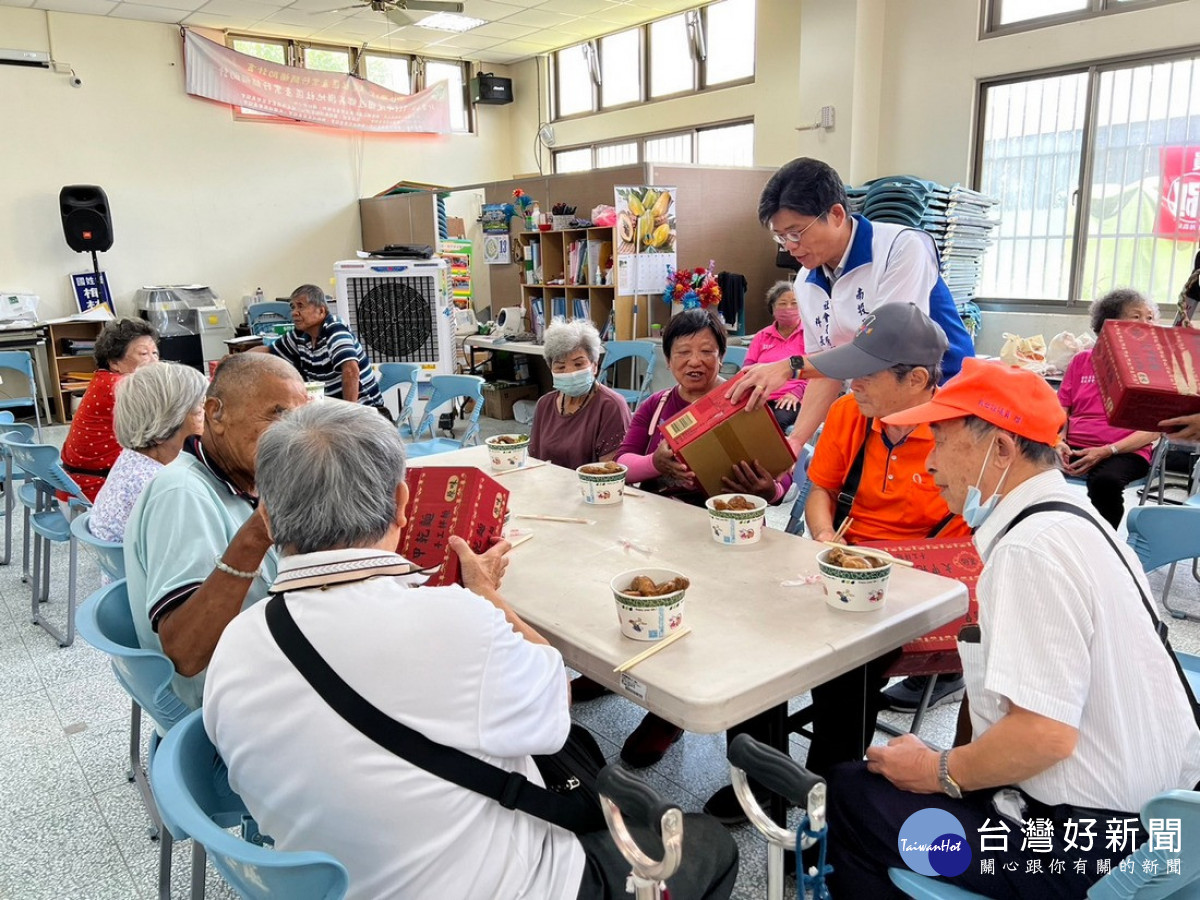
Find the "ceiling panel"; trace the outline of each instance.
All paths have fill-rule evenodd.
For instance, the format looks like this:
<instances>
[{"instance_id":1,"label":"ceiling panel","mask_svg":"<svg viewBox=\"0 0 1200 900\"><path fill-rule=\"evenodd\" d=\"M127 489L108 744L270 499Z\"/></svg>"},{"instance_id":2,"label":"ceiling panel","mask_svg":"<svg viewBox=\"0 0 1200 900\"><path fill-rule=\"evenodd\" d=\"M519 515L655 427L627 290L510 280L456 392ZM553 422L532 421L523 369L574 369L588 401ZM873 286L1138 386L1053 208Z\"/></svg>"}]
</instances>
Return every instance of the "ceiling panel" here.
<instances>
[{"instance_id":1,"label":"ceiling panel","mask_svg":"<svg viewBox=\"0 0 1200 900\"><path fill-rule=\"evenodd\" d=\"M189 15L191 11L185 10L174 10L166 8L129 3L121 3L108 14L112 17L136 20L176 24Z\"/></svg>"},{"instance_id":2,"label":"ceiling panel","mask_svg":"<svg viewBox=\"0 0 1200 900\"><path fill-rule=\"evenodd\" d=\"M47 10L97 15L105 15L115 7L116 3L109 0L38 0L34 8Z\"/></svg>"}]
</instances>

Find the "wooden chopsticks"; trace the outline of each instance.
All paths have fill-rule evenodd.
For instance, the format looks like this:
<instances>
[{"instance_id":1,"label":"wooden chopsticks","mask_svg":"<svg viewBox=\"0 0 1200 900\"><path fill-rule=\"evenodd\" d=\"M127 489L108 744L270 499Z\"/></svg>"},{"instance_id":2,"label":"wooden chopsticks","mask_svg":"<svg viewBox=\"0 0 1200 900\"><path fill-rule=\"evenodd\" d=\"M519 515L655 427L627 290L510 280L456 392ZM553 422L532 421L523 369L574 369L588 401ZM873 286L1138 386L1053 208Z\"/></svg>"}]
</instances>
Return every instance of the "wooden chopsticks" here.
<instances>
[{"instance_id":1,"label":"wooden chopsticks","mask_svg":"<svg viewBox=\"0 0 1200 900\"><path fill-rule=\"evenodd\" d=\"M613 669L613 673L622 673L627 671L671 644L691 633L690 627L684 626L674 633L626 661Z\"/></svg>"}]
</instances>

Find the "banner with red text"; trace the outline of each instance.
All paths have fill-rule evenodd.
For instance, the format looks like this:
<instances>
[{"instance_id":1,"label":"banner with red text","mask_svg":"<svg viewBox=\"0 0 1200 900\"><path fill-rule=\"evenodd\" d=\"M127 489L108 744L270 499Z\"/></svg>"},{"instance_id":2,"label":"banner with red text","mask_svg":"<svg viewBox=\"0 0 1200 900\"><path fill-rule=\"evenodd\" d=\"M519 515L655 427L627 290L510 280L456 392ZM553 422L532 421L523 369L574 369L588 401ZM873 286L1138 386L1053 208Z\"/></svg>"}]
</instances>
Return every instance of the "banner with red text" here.
<instances>
[{"instance_id":1,"label":"banner with red text","mask_svg":"<svg viewBox=\"0 0 1200 900\"><path fill-rule=\"evenodd\" d=\"M1161 180L1161 190L1155 236L1190 242L1200 237L1200 146L1167 146L1160 148Z\"/></svg>"},{"instance_id":2,"label":"banner with red text","mask_svg":"<svg viewBox=\"0 0 1200 900\"><path fill-rule=\"evenodd\" d=\"M373 83L352 76L281 65L237 52L185 30L186 91L190 94L283 117L336 128L375 132L447 133L451 132L448 82L440 82L414 95L400 95Z\"/></svg>"}]
</instances>

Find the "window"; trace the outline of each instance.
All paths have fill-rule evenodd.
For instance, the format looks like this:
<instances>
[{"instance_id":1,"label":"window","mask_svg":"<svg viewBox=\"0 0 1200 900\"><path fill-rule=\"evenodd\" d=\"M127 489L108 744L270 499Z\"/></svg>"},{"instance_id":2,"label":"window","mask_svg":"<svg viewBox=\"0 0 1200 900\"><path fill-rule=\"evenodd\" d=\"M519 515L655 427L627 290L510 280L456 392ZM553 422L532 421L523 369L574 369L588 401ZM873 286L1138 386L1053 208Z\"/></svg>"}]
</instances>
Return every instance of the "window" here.
<instances>
[{"instance_id":1,"label":"window","mask_svg":"<svg viewBox=\"0 0 1200 900\"><path fill-rule=\"evenodd\" d=\"M362 53L360 73L363 77L394 92L404 94L412 93L411 69L409 59L405 57L386 55L373 52Z\"/></svg>"},{"instance_id":2,"label":"window","mask_svg":"<svg viewBox=\"0 0 1200 900\"><path fill-rule=\"evenodd\" d=\"M468 107L466 100L466 88L464 76L464 64L457 62L449 62L426 59L424 88L442 81L449 81L449 97L451 109L451 126L456 133L469 131Z\"/></svg>"},{"instance_id":3,"label":"window","mask_svg":"<svg viewBox=\"0 0 1200 900\"><path fill-rule=\"evenodd\" d=\"M650 38L650 97L657 98L692 90L695 86L694 66L685 15L678 15L652 23L649 28Z\"/></svg>"},{"instance_id":4,"label":"window","mask_svg":"<svg viewBox=\"0 0 1200 900\"><path fill-rule=\"evenodd\" d=\"M1035 28L1169 2L1178 2L1178 0L984 0L984 35L1008 33Z\"/></svg>"},{"instance_id":5,"label":"window","mask_svg":"<svg viewBox=\"0 0 1200 900\"><path fill-rule=\"evenodd\" d=\"M554 173L561 173L587 171L593 168L592 161L592 150L588 147L554 152Z\"/></svg>"},{"instance_id":6,"label":"window","mask_svg":"<svg viewBox=\"0 0 1200 900\"><path fill-rule=\"evenodd\" d=\"M1200 53L1186 56L1095 65L1079 71L984 85L976 182L983 193L998 199L1001 219L996 240L985 256L981 287L982 298L1082 305L1116 287L1132 286L1159 302L1171 302L1190 273L1200 222Z\"/></svg>"},{"instance_id":7,"label":"window","mask_svg":"<svg viewBox=\"0 0 1200 900\"><path fill-rule=\"evenodd\" d=\"M282 65L293 65L312 70L355 75L397 93L409 94L440 81L450 82L451 126L454 132L469 132L471 128L471 113L466 94L466 64L458 61L423 59L403 54L333 45L321 45L250 35L230 35L227 39L228 46L237 51ZM263 113L251 109L236 108L235 116L294 123L294 120Z\"/></svg>"},{"instance_id":8,"label":"window","mask_svg":"<svg viewBox=\"0 0 1200 900\"><path fill-rule=\"evenodd\" d=\"M348 74L350 70L350 51L323 47L303 47L303 64L306 69Z\"/></svg>"},{"instance_id":9,"label":"window","mask_svg":"<svg viewBox=\"0 0 1200 900\"><path fill-rule=\"evenodd\" d=\"M637 103L647 99L660 99L712 88L719 88L752 80L755 72L755 0L720 0L709 5L559 50L552 55L551 76L554 118L587 114Z\"/></svg>"},{"instance_id":10,"label":"window","mask_svg":"<svg viewBox=\"0 0 1200 900\"><path fill-rule=\"evenodd\" d=\"M704 83L706 87L753 78L754 73L755 47L755 0L723 0L706 8L706 65Z\"/></svg>"},{"instance_id":11,"label":"window","mask_svg":"<svg viewBox=\"0 0 1200 900\"><path fill-rule=\"evenodd\" d=\"M639 157L643 162L665 164L698 164L750 167L753 163L754 122L742 122L646 136L619 142L559 150L554 153L554 173L560 173L639 163Z\"/></svg>"},{"instance_id":12,"label":"window","mask_svg":"<svg viewBox=\"0 0 1200 900\"><path fill-rule=\"evenodd\" d=\"M638 28L603 37L599 42L601 74L601 106L606 108L639 102L641 98L641 33Z\"/></svg>"}]
</instances>

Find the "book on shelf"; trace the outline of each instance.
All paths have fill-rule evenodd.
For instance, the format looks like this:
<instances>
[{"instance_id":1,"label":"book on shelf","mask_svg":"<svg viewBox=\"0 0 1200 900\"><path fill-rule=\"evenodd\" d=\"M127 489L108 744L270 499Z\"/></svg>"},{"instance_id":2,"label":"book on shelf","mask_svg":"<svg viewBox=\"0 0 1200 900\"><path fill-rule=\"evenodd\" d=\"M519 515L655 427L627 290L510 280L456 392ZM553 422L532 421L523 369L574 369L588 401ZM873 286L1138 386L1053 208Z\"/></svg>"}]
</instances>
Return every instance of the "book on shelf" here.
<instances>
[{"instance_id":1,"label":"book on shelf","mask_svg":"<svg viewBox=\"0 0 1200 900\"><path fill-rule=\"evenodd\" d=\"M565 296L556 296L551 298L551 319L566 319L567 315L567 298Z\"/></svg>"},{"instance_id":2,"label":"book on shelf","mask_svg":"<svg viewBox=\"0 0 1200 900\"><path fill-rule=\"evenodd\" d=\"M572 318L583 320L590 320L590 300L587 298L574 298L572 305Z\"/></svg>"},{"instance_id":3,"label":"book on shelf","mask_svg":"<svg viewBox=\"0 0 1200 900\"><path fill-rule=\"evenodd\" d=\"M615 310L610 309L606 323L600 335L601 342L611 341L615 339Z\"/></svg>"},{"instance_id":4,"label":"book on shelf","mask_svg":"<svg viewBox=\"0 0 1200 900\"><path fill-rule=\"evenodd\" d=\"M544 283L543 262L541 250L540 241L534 241L530 243L530 255L532 259L532 267L533 279L532 283L537 284Z\"/></svg>"},{"instance_id":5,"label":"book on shelf","mask_svg":"<svg viewBox=\"0 0 1200 900\"><path fill-rule=\"evenodd\" d=\"M530 302L530 313L531 327L535 336L535 341L540 344L544 338L545 326L546 328L544 301L540 298L532 298Z\"/></svg>"}]
</instances>

